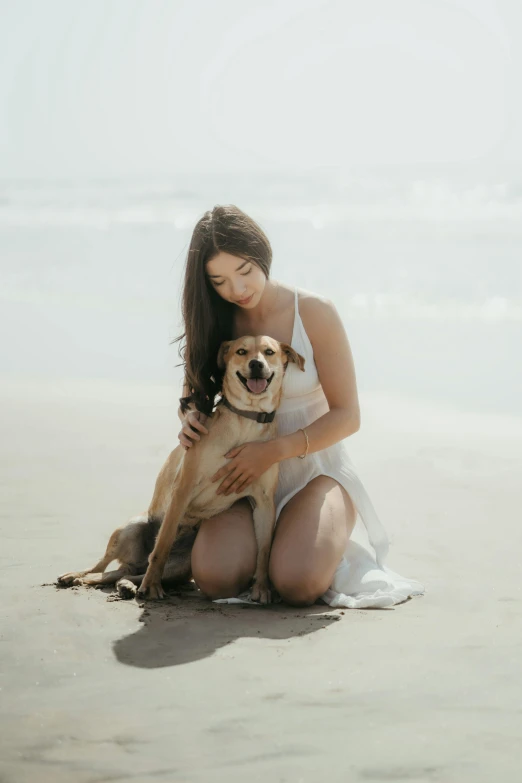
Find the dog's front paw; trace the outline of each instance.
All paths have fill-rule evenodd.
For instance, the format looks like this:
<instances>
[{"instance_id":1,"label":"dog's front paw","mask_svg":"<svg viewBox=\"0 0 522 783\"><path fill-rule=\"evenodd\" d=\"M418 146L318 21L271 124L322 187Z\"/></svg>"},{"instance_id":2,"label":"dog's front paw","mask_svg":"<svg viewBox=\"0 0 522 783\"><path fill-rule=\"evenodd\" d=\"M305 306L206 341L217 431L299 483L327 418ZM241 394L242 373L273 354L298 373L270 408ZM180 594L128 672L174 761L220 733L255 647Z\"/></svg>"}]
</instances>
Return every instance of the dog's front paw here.
<instances>
[{"instance_id":1,"label":"dog's front paw","mask_svg":"<svg viewBox=\"0 0 522 783\"><path fill-rule=\"evenodd\" d=\"M81 580L85 573L86 572L67 572L57 577L56 584L62 587L69 587L73 585L81 584Z\"/></svg>"},{"instance_id":2,"label":"dog's front paw","mask_svg":"<svg viewBox=\"0 0 522 783\"><path fill-rule=\"evenodd\" d=\"M251 592L251 600L263 604L267 604L271 603L271 591L269 586L267 582L256 582L253 586Z\"/></svg>"},{"instance_id":3,"label":"dog's front paw","mask_svg":"<svg viewBox=\"0 0 522 783\"><path fill-rule=\"evenodd\" d=\"M148 580L145 578L137 592L136 596L138 599L157 600L165 598L165 594L161 585L161 580Z\"/></svg>"}]
</instances>

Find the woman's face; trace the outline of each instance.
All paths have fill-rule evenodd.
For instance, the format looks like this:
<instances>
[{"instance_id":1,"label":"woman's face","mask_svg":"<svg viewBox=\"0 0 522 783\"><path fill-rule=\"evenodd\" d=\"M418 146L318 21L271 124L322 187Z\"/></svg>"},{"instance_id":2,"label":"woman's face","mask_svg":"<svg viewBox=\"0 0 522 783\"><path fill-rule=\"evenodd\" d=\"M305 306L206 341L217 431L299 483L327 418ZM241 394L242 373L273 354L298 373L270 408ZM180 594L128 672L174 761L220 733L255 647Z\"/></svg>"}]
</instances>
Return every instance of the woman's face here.
<instances>
[{"instance_id":1,"label":"woman's face","mask_svg":"<svg viewBox=\"0 0 522 783\"><path fill-rule=\"evenodd\" d=\"M251 309L257 305L263 293L267 280L263 271L255 263L225 252L221 252L206 264L206 272L211 284L219 295L224 299L246 309Z\"/></svg>"}]
</instances>

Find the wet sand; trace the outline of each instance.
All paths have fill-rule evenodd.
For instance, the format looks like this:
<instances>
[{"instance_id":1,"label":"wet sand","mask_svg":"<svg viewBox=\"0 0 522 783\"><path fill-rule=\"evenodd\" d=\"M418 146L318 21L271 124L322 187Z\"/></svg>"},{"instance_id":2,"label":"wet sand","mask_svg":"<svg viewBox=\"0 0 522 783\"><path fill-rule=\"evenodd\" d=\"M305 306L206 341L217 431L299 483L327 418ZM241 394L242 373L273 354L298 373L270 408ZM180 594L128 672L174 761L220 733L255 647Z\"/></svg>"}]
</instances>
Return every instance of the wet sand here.
<instances>
[{"instance_id":1,"label":"wet sand","mask_svg":"<svg viewBox=\"0 0 522 783\"><path fill-rule=\"evenodd\" d=\"M2 619L0 637L0 780L10 783L133 781L146 782L271 781L428 781L490 783L493 776L518 777L522 719L522 630L520 589L522 426L518 419L455 413L377 395L361 395L363 426L347 446L391 537L390 568L425 583L426 593L390 610L333 610L321 604L304 609L213 604L191 594L173 595L162 604L113 601L110 590L58 589L51 584L59 573L89 565L100 553L115 525L147 507L157 472L176 439L175 391L162 387L42 381L3 384L0 396L2 431Z\"/></svg>"}]
</instances>

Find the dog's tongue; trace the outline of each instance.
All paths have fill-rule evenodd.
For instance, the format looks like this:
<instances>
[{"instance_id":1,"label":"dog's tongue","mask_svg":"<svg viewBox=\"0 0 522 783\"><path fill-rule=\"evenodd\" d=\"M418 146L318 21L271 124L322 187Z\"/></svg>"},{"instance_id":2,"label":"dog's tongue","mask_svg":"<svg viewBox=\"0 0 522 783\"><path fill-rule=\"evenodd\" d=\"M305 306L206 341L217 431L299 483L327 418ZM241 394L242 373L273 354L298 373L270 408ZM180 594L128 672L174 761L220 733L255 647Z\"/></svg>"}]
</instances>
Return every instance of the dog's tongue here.
<instances>
[{"instance_id":1,"label":"dog's tongue","mask_svg":"<svg viewBox=\"0 0 522 783\"><path fill-rule=\"evenodd\" d=\"M256 393L261 393L266 389L267 385L267 380L259 378L260 379L247 379L247 386L250 391Z\"/></svg>"}]
</instances>

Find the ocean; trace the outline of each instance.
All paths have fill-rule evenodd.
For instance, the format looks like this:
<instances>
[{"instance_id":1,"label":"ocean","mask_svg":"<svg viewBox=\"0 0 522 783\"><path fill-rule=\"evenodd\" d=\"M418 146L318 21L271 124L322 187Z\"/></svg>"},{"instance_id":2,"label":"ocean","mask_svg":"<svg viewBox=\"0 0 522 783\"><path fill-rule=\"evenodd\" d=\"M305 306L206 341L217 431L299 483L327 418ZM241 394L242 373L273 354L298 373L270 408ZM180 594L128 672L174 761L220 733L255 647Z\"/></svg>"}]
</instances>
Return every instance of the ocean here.
<instances>
[{"instance_id":1,"label":"ocean","mask_svg":"<svg viewBox=\"0 0 522 783\"><path fill-rule=\"evenodd\" d=\"M0 285L1 317L0 378L25 380L98 379L134 383L170 384L181 391L178 345L169 343L181 330L179 298L182 273L192 228L203 212L217 204L234 203L260 223L273 246L273 277L332 299L343 319L354 355L359 391L394 395L444 405L461 411L522 415L522 177L478 179L393 172L330 172L294 174L183 174L146 180L0 181Z\"/></svg>"}]
</instances>

